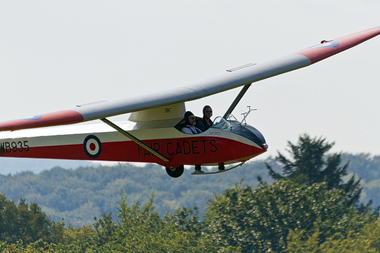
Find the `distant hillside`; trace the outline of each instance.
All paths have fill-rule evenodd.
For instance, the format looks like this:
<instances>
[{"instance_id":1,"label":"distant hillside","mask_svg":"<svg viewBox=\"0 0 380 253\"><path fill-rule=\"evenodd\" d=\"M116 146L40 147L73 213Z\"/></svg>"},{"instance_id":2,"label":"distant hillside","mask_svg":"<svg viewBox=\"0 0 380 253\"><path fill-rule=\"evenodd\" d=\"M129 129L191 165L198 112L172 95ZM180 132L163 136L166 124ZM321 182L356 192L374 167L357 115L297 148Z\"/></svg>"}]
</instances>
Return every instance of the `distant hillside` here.
<instances>
[{"instance_id":1,"label":"distant hillside","mask_svg":"<svg viewBox=\"0 0 380 253\"><path fill-rule=\"evenodd\" d=\"M353 155L353 154L344 153L342 157L344 163L349 161L348 172L357 176L357 177L362 179L361 184L363 188L363 191L361 195L361 200L365 203L371 200L373 201L372 207L376 207L380 205L380 156L372 156L369 154L364 153L358 154Z\"/></svg>"},{"instance_id":2,"label":"distant hillside","mask_svg":"<svg viewBox=\"0 0 380 253\"><path fill-rule=\"evenodd\" d=\"M138 199L143 203L148 201L154 191L154 203L158 212L162 215L168 210L172 211L183 206L189 207L198 206L201 212L208 203L208 199L228 188L232 187L244 177L244 183L256 187L258 183L256 177L260 176L269 181L264 163L260 161L246 164L242 167L221 174L205 176L192 176L187 169L182 177L176 179L169 177L161 166L155 165L149 165L145 167L137 167L130 164L121 164L113 166L82 167L75 169L65 169L58 167L36 174L32 172L22 172L14 175L0 176L0 191L9 199L18 200L23 197L29 202L37 202L51 218L58 221L64 218L66 222L76 226L93 223L93 216L99 217L102 212L109 213L117 213L118 202L120 201L120 189L128 195L128 203L135 203Z\"/></svg>"}]
</instances>

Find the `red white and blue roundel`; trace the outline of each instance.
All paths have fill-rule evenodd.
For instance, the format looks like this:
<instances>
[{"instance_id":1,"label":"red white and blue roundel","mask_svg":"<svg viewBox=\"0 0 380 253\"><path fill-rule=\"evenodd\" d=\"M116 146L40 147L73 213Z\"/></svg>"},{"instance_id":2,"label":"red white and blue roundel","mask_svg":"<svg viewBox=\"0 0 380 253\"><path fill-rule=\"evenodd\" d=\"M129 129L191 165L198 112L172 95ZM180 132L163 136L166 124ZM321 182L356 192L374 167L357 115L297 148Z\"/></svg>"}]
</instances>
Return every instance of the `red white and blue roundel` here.
<instances>
[{"instance_id":1,"label":"red white and blue roundel","mask_svg":"<svg viewBox=\"0 0 380 253\"><path fill-rule=\"evenodd\" d=\"M85 153L91 158L96 158L100 155L102 150L102 146L100 140L94 135L90 135L85 138L83 145Z\"/></svg>"}]
</instances>

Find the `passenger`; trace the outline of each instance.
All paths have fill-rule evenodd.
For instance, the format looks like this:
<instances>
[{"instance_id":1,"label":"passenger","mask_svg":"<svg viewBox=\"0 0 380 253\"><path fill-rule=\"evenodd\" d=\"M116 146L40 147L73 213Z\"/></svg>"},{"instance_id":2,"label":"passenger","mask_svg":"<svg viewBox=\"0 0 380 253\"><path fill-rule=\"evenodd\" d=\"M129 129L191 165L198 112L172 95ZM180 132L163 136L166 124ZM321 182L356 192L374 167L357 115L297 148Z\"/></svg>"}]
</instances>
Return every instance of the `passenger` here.
<instances>
[{"instance_id":1,"label":"passenger","mask_svg":"<svg viewBox=\"0 0 380 253\"><path fill-rule=\"evenodd\" d=\"M203 118L197 122L196 126L203 132L210 128L213 124L212 119L211 121L212 114L212 110L210 106L209 105L205 105L203 109Z\"/></svg>"},{"instance_id":2,"label":"passenger","mask_svg":"<svg viewBox=\"0 0 380 253\"><path fill-rule=\"evenodd\" d=\"M188 111L187 111L184 116L185 124L181 129L181 133L182 132L186 134L197 134L202 133L202 131L194 125L196 125L196 118L192 112Z\"/></svg>"}]
</instances>

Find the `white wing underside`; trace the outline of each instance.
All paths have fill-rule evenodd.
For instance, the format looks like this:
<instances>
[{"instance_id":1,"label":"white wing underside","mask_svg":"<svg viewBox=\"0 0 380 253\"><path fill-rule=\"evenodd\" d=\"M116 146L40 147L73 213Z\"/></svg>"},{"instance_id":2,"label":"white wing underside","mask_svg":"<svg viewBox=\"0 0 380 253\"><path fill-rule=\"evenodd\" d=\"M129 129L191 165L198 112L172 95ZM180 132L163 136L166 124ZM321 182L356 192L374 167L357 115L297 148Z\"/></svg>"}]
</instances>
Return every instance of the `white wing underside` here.
<instances>
[{"instance_id":1,"label":"white wing underside","mask_svg":"<svg viewBox=\"0 0 380 253\"><path fill-rule=\"evenodd\" d=\"M179 103L198 99L232 89L276 75L293 70L304 67L311 64L311 60L304 56L295 54L264 63L252 65L247 67L230 72L228 71L217 77L204 80L198 83L191 84L186 86L146 96L128 100L122 100L111 102L107 102L81 107L74 109L83 115L85 121L127 113L139 111L159 107L165 111L165 106ZM139 117L135 121L140 121L144 117ZM158 110L152 109L157 112Z\"/></svg>"},{"instance_id":2,"label":"white wing underside","mask_svg":"<svg viewBox=\"0 0 380 253\"><path fill-rule=\"evenodd\" d=\"M184 102L198 99L242 86L290 71L308 66L359 44L380 34L380 27L375 27L364 31L329 41L323 41L317 45L286 56L262 63L252 64L248 64L232 69L225 71L219 76L167 91L141 97L110 102L103 101L99 103L95 103L79 106L69 110L45 114L28 119L17 120L0 123L0 131L15 130L42 127L61 125L77 123L114 116L127 113L132 113L130 120L136 122L139 127L146 128L143 126L159 126L165 121L174 121L182 118L185 111Z\"/></svg>"}]
</instances>

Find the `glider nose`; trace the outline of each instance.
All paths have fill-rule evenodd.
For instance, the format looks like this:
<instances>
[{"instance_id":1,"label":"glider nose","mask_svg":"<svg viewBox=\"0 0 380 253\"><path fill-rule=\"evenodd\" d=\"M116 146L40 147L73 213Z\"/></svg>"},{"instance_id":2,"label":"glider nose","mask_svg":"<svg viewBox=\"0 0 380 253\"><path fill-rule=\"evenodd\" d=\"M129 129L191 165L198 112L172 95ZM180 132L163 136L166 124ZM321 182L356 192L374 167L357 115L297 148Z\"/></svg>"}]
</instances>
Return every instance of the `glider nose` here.
<instances>
[{"instance_id":1,"label":"glider nose","mask_svg":"<svg viewBox=\"0 0 380 253\"><path fill-rule=\"evenodd\" d=\"M268 149L268 144L267 143L263 143L262 145L261 143L261 147L266 150Z\"/></svg>"}]
</instances>

